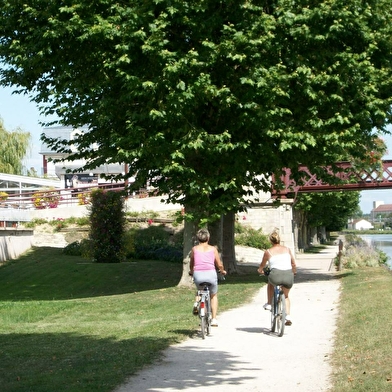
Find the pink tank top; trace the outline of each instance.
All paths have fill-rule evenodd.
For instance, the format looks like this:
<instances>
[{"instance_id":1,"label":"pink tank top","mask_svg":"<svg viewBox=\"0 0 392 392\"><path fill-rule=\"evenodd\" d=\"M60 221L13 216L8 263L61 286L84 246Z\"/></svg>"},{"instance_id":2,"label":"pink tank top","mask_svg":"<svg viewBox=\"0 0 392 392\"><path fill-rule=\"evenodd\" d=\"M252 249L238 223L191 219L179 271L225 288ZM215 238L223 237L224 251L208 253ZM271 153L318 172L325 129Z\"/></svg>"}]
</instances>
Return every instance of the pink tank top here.
<instances>
[{"instance_id":1,"label":"pink tank top","mask_svg":"<svg viewBox=\"0 0 392 392\"><path fill-rule=\"evenodd\" d=\"M202 271L215 270L215 254L213 249L206 252L202 252L195 249L194 250L194 271Z\"/></svg>"}]
</instances>

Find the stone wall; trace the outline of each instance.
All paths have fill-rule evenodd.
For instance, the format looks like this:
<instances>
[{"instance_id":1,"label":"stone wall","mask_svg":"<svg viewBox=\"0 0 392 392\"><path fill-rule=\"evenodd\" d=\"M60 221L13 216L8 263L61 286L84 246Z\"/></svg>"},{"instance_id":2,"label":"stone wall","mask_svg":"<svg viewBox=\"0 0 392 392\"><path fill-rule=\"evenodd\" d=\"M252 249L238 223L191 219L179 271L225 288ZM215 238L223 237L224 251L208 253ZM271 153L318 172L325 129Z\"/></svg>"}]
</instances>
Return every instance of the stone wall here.
<instances>
[{"instance_id":1,"label":"stone wall","mask_svg":"<svg viewBox=\"0 0 392 392\"><path fill-rule=\"evenodd\" d=\"M33 229L3 228L0 228L0 262L15 259L25 252L31 248L33 240Z\"/></svg>"}]
</instances>

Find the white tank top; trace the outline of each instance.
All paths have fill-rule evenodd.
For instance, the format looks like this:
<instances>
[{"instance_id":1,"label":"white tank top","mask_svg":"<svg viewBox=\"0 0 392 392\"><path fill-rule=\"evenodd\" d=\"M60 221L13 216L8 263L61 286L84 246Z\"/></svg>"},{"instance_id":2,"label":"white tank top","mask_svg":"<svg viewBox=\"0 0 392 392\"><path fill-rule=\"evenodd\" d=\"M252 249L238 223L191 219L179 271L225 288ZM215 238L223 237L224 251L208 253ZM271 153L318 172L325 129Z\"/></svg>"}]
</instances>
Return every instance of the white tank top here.
<instances>
[{"instance_id":1,"label":"white tank top","mask_svg":"<svg viewBox=\"0 0 392 392\"><path fill-rule=\"evenodd\" d=\"M271 255L270 253L271 256L269 260L269 264L271 269L276 268L274 269L285 270L290 270L292 269L291 262L291 257L289 253L283 253L285 254L281 254Z\"/></svg>"}]
</instances>

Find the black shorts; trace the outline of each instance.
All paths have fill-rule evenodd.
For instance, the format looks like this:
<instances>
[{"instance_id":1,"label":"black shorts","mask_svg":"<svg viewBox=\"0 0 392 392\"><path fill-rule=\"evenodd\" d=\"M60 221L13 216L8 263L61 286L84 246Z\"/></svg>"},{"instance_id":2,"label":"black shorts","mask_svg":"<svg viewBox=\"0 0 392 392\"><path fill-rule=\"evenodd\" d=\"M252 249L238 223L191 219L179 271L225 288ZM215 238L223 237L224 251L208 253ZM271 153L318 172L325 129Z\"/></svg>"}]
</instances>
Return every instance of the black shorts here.
<instances>
[{"instance_id":1,"label":"black shorts","mask_svg":"<svg viewBox=\"0 0 392 392\"><path fill-rule=\"evenodd\" d=\"M269 275L268 276L268 282L275 286L278 285L283 285L286 289L291 289L294 283L294 273L290 270L286 270L272 269Z\"/></svg>"}]
</instances>

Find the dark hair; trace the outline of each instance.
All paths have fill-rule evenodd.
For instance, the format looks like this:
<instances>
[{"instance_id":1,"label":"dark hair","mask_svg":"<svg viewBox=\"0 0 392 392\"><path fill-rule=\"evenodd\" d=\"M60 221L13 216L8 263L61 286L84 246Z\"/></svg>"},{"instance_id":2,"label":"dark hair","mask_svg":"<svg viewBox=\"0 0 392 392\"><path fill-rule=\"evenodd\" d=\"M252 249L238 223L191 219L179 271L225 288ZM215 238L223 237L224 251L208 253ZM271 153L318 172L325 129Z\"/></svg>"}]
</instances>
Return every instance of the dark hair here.
<instances>
[{"instance_id":1,"label":"dark hair","mask_svg":"<svg viewBox=\"0 0 392 392\"><path fill-rule=\"evenodd\" d=\"M210 235L209 231L206 229L200 229L197 233L197 238L200 243L204 243L208 242Z\"/></svg>"},{"instance_id":2,"label":"dark hair","mask_svg":"<svg viewBox=\"0 0 392 392\"><path fill-rule=\"evenodd\" d=\"M269 236L269 239L272 244L279 244L280 242L280 236L278 232L277 231L273 231Z\"/></svg>"}]
</instances>

